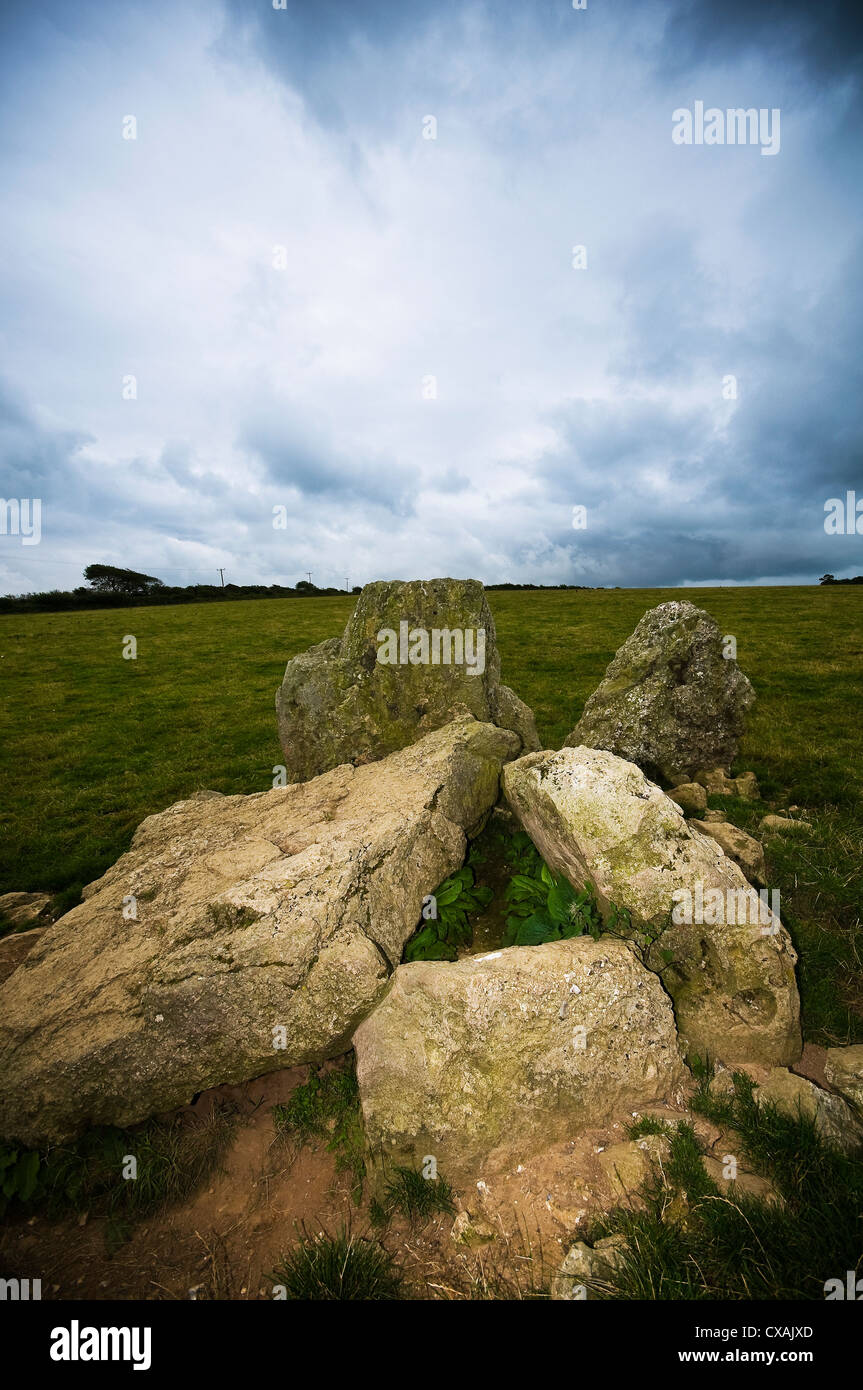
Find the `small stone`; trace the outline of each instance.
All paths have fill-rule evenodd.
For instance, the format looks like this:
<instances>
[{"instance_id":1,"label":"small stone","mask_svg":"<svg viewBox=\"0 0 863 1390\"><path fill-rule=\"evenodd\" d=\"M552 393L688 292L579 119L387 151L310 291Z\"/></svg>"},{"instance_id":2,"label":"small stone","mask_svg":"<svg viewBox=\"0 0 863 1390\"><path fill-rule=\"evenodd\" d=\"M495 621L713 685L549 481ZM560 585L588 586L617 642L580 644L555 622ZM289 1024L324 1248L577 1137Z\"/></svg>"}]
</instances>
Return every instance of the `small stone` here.
<instances>
[{"instance_id":1,"label":"small stone","mask_svg":"<svg viewBox=\"0 0 863 1390\"><path fill-rule=\"evenodd\" d=\"M699 784L694 782L687 782L672 788L667 794L669 798L680 806L686 816L696 816L705 811L707 807L707 790Z\"/></svg>"},{"instance_id":2,"label":"small stone","mask_svg":"<svg viewBox=\"0 0 863 1390\"><path fill-rule=\"evenodd\" d=\"M799 834L811 832L812 828L810 824L801 820L773 814L768 814L762 818L759 828L762 832L780 835L787 834Z\"/></svg>"},{"instance_id":3,"label":"small stone","mask_svg":"<svg viewBox=\"0 0 863 1390\"><path fill-rule=\"evenodd\" d=\"M607 1281L620 1266L623 1260L625 1251L625 1238L619 1234L599 1240L593 1248L583 1242L578 1242L569 1249L559 1270L552 1280L551 1297L553 1301L574 1301L589 1297L589 1282L600 1280Z\"/></svg>"},{"instance_id":4,"label":"small stone","mask_svg":"<svg viewBox=\"0 0 863 1390\"><path fill-rule=\"evenodd\" d=\"M829 1085L846 1099L859 1111L863 1114L863 1044L826 1049L825 1077Z\"/></svg>"},{"instance_id":5,"label":"small stone","mask_svg":"<svg viewBox=\"0 0 863 1390\"><path fill-rule=\"evenodd\" d=\"M632 1194L639 1190L651 1174L654 1162L664 1162L670 1156L670 1143L665 1135L646 1135L637 1140L619 1143L611 1146L601 1155L600 1164L613 1191L618 1194Z\"/></svg>"},{"instance_id":6,"label":"small stone","mask_svg":"<svg viewBox=\"0 0 863 1390\"><path fill-rule=\"evenodd\" d=\"M766 887L766 868L764 852L761 843L738 828L728 823L692 820L691 824L718 843L728 857L739 866L751 883L758 888Z\"/></svg>"},{"instance_id":7,"label":"small stone","mask_svg":"<svg viewBox=\"0 0 863 1390\"><path fill-rule=\"evenodd\" d=\"M733 779L735 786L735 793L738 798L745 800L760 800L760 792L757 780L754 773L750 771L742 774Z\"/></svg>"}]
</instances>

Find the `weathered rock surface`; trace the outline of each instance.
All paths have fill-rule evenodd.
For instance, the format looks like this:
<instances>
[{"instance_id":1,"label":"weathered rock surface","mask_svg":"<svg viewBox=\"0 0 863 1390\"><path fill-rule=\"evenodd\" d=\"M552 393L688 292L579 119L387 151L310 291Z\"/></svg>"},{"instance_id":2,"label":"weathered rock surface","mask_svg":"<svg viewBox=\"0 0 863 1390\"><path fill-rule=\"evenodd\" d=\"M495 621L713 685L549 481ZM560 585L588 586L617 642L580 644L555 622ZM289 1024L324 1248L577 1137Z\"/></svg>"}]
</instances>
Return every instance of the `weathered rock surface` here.
<instances>
[{"instance_id":1,"label":"weathered rock surface","mask_svg":"<svg viewBox=\"0 0 863 1390\"><path fill-rule=\"evenodd\" d=\"M693 818L692 825L703 833L708 835L720 845L727 857L737 864L750 882L758 888L766 887L766 868L764 850L760 842L732 824L725 822L703 821Z\"/></svg>"},{"instance_id":2,"label":"weathered rock surface","mask_svg":"<svg viewBox=\"0 0 863 1390\"><path fill-rule=\"evenodd\" d=\"M863 1044L844 1047L827 1049L825 1067L825 1076L828 1084L848 1100L863 1115Z\"/></svg>"},{"instance_id":3,"label":"weathered rock surface","mask_svg":"<svg viewBox=\"0 0 863 1390\"><path fill-rule=\"evenodd\" d=\"M0 916L18 927L37 921L47 913L51 902L51 896L45 893L16 891L0 895Z\"/></svg>"},{"instance_id":4,"label":"weathered rock surface","mask_svg":"<svg viewBox=\"0 0 863 1390\"><path fill-rule=\"evenodd\" d=\"M679 808L632 763L598 749L566 747L559 751L529 754L506 766L502 779L506 798L554 873L563 874L578 889L592 882L603 914L608 919L613 905L632 914L634 924L649 927L646 963L658 972L673 999L680 1033L691 1052L734 1061L782 1065L800 1056L799 1000L794 972L796 956L785 928L768 910L762 915L758 896L715 841L686 823Z\"/></svg>"},{"instance_id":5,"label":"weathered rock surface","mask_svg":"<svg viewBox=\"0 0 863 1390\"><path fill-rule=\"evenodd\" d=\"M540 748L532 712L509 688L500 684L500 664L494 622L482 584L475 580L436 579L428 581L372 583L364 588L342 636L319 644L289 661L276 699L279 733L289 781L303 781L342 763L364 764L392 753L464 713L518 733L524 751ZM394 634L389 653L380 633ZM484 647L476 634L484 632ZM432 634L444 634L436 644ZM390 654L396 661L380 660Z\"/></svg>"},{"instance_id":6,"label":"weathered rock surface","mask_svg":"<svg viewBox=\"0 0 863 1390\"><path fill-rule=\"evenodd\" d=\"M142 822L127 853L85 892L85 901L53 925L0 992L0 1136L35 1145L71 1136L89 1123L128 1125L188 1101L193 1093L224 1083L238 1083L279 1068L336 1055L347 1048L356 1025L380 995L421 915L422 898L463 862L466 829L474 828L497 798L501 762L519 748L516 735L465 717L371 768L340 767L307 783L248 796L206 795L176 804ZM137 910L137 920L124 920L123 907Z\"/></svg>"},{"instance_id":7,"label":"weathered rock surface","mask_svg":"<svg viewBox=\"0 0 863 1390\"><path fill-rule=\"evenodd\" d=\"M785 1113L795 1116L799 1114L814 1121L816 1129L826 1140L848 1151L856 1151L863 1143L863 1127L858 1117L843 1097L824 1090L806 1078L782 1068L776 1068L755 1088L754 1097L758 1104L769 1102Z\"/></svg>"},{"instance_id":8,"label":"weathered rock surface","mask_svg":"<svg viewBox=\"0 0 863 1390\"><path fill-rule=\"evenodd\" d=\"M754 772L745 772L736 777L730 777L725 768L717 767L698 771L693 775L693 780L704 788L708 796L713 795L735 797L745 800L760 800L760 791Z\"/></svg>"},{"instance_id":9,"label":"weathered rock surface","mask_svg":"<svg viewBox=\"0 0 863 1390\"><path fill-rule=\"evenodd\" d=\"M671 789L668 793L669 798L675 802L687 816L696 816L706 811L707 807L707 793L704 787L695 782L679 784Z\"/></svg>"},{"instance_id":10,"label":"weathered rock surface","mask_svg":"<svg viewBox=\"0 0 863 1390\"><path fill-rule=\"evenodd\" d=\"M730 766L735 757L746 713L755 699L753 688L734 660L723 656L723 635L712 617L688 601L671 601L648 611L612 660L599 687L588 699L581 718L564 746L585 746L607 750L639 765L647 774L669 780L680 773L690 776L704 767Z\"/></svg>"},{"instance_id":11,"label":"weathered rock surface","mask_svg":"<svg viewBox=\"0 0 863 1390\"><path fill-rule=\"evenodd\" d=\"M14 932L0 939L0 985L4 982L23 962L44 934L46 927L36 927L26 931Z\"/></svg>"},{"instance_id":12,"label":"weathered rock surface","mask_svg":"<svg viewBox=\"0 0 863 1390\"><path fill-rule=\"evenodd\" d=\"M552 1301L578 1301L589 1297L591 1283L602 1282L607 1284L625 1261L626 1241L624 1235L616 1234L596 1241L593 1247L579 1241L570 1248L559 1269L552 1279L551 1296Z\"/></svg>"},{"instance_id":13,"label":"weathered rock surface","mask_svg":"<svg viewBox=\"0 0 863 1390\"><path fill-rule=\"evenodd\" d=\"M354 1040L365 1129L372 1152L379 1162L420 1166L425 1156L434 1156L445 1176L466 1172L478 1159L493 1164L525 1157L577 1132L668 1097L681 1084L682 1072L671 1004L655 976L643 967L629 942L583 937L536 947L516 947L446 963L411 963L398 967L385 998L357 1029Z\"/></svg>"},{"instance_id":14,"label":"weathered rock surface","mask_svg":"<svg viewBox=\"0 0 863 1390\"><path fill-rule=\"evenodd\" d=\"M654 1165L666 1162L671 1152L670 1140L664 1135L652 1134L643 1136L635 1140L621 1142L604 1149L599 1156L599 1164L615 1196L635 1194L650 1178Z\"/></svg>"},{"instance_id":15,"label":"weathered rock surface","mask_svg":"<svg viewBox=\"0 0 863 1390\"><path fill-rule=\"evenodd\" d=\"M764 834L779 835L792 834L797 835L811 833L812 827L808 822L775 814L768 814L762 818L759 828Z\"/></svg>"}]
</instances>

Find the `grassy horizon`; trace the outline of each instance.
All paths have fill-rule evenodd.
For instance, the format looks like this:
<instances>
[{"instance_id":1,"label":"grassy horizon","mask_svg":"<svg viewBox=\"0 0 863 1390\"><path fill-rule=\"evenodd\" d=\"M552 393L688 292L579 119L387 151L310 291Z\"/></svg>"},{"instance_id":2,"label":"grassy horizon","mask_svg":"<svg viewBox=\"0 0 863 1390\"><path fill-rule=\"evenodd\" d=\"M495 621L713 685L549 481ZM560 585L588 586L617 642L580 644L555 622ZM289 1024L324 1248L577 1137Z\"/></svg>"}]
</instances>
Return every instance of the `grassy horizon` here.
<instances>
[{"instance_id":1,"label":"grassy horizon","mask_svg":"<svg viewBox=\"0 0 863 1390\"><path fill-rule=\"evenodd\" d=\"M146 816L205 787L231 794L267 790L280 757L273 700L287 660L316 642L340 634L357 599L345 597L251 600L158 607L0 616L0 782L0 891L45 889L64 910L128 848L134 829ZM743 587L489 592L504 679L534 709L543 746L560 747L617 649L649 607L684 597L703 607L737 640L739 662L758 692L737 765L755 770L766 797L807 807L813 814L813 841L779 853L777 862L795 883L805 934L810 910L831 932L814 953L813 990L825 969L836 974L834 939L841 941L841 973L847 977L859 949L860 897L856 858L863 835L863 764L859 711L863 672L863 593L853 586ZM137 637L137 660L122 659L123 639ZM740 807L740 823L752 828L752 815Z\"/></svg>"}]
</instances>

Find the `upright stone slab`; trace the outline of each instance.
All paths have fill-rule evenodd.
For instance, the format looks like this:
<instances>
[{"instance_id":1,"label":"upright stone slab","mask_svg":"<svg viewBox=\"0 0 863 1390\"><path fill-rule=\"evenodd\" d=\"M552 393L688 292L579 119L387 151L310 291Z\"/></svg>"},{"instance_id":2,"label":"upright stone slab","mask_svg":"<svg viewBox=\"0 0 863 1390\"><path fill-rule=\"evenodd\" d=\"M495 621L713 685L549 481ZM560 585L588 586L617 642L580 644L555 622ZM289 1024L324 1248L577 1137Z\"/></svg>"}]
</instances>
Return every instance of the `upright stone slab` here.
<instances>
[{"instance_id":1,"label":"upright stone slab","mask_svg":"<svg viewBox=\"0 0 863 1390\"><path fill-rule=\"evenodd\" d=\"M504 769L503 784L507 800L551 868L579 889L593 883L605 918L612 925L612 907L627 910L647 941L646 963L659 974L674 1003L678 1028L691 1053L731 1062L755 1062L782 1067L799 1058L802 1048L793 945L779 918L763 908L758 894L714 840L692 828L675 804L633 764L600 749L569 748L524 756Z\"/></svg>"},{"instance_id":2,"label":"upright stone slab","mask_svg":"<svg viewBox=\"0 0 863 1390\"><path fill-rule=\"evenodd\" d=\"M85 901L52 925L0 991L0 1139L36 1146L70 1138L89 1124L127 1125L188 1102L194 1093L224 1083L240 1083L272 1070L338 1055L349 1047L354 1029L382 993L421 914L423 899L463 862L467 836L498 798L500 765L520 747L516 735L465 716L372 767L342 766L307 783L247 796L202 795L147 818L136 831L130 850L85 893Z\"/></svg>"},{"instance_id":3,"label":"upright stone slab","mask_svg":"<svg viewBox=\"0 0 863 1390\"><path fill-rule=\"evenodd\" d=\"M615 655L601 683L588 700L578 723L564 744L608 750L640 766L648 775L668 780L682 773L689 777L706 768L730 767L736 755L746 715L755 698L753 688L732 657L726 655L722 632L711 616L688 601L670 601L648 611Z\"/></svg>"},{"instance_id":4,"label":"upright stone slab","mask_svg":"<svg viewBox=\"0 0 863 1390\"><path fill-rule=\"evenodd\" d=\"M476 580L437 579L428 581L372 583L364 588L342 636L323 642L289 661L276 700L279 734L289 781L305 780L342 763L362 764L382 758L463 713L518 733L523 752L540 748L532 712L509 688L500 684L500 664L494 622L482 585Z\"/></svg>"}]
</instances>

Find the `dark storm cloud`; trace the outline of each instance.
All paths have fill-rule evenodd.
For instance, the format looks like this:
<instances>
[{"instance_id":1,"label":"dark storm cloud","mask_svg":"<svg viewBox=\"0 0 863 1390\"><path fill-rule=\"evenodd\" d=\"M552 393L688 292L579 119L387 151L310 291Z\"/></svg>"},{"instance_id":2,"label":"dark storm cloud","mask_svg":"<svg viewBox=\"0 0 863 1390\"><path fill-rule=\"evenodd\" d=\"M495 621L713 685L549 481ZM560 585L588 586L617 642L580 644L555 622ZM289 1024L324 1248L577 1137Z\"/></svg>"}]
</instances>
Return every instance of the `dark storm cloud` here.
<instances>
[{"instance_id":1,"label":"dark storm cloud","mask_svg":"<svg viewBox=\"0 0 863 1390\"><path fill-rule=\"evenodd\" d=\"M265 465L267 481L272 488L291 488L312 499L356 505L368 504L405 517L413 510L409 495L417 483L417 474L390 461L362 457L349 460L339 457L323 439L311 439L266 412L253 423L247 424L240 432L238 444L241 449L257 456Z\"/></svg>"},{"instance_id":2,"label":"dark storm cloud","mask_svg":"<svg viewBox=\"0 0 863 1390\"><path fill-rule=\"evenodd\" d=\"M772 62L796 65L818 81L863 72L863 12L857 0L725 0L681 0L673 6L665 25L664 62L669 70L725 62L738 62L751 52Z\"/></svg>"},{"instance_id":3,"label":"dark storm cloud","mask_svg":"<svg viewBox=\"0 0 863 1390\"><path fill-rule=\"evenodd\" d=\"M236 579L294 581L310 568L321 582L454 572L494 580L639 585L801 579L863 570L860 538L824 534L824 501L863 484L863 281L859 29L847 5L677 3L506 3L310 0L160 3L47 3L5 8L2 174L10 213L0 266L8 388L0 397L1 492L44 496L49 525L41 547L0 550L0 589L17 587L41 564L46 588L97 558L191 580L224 565ZM782 107L782 150L674 147L670 113L702 96L707 104ZM140 118L140 139L124 144L119 124L128 111ZM589 269L571 269L571 246L588 244ZM438 140L422 139L425 114L439 117ZM137 399L120 399L127 372L138 375ZM588 530L571 527L574 505L588 507ZM273 531L273 506L287 509L287 529ZM722 396L729 373L737 380L737 399Z\"/></svg>"}]
</instances>

